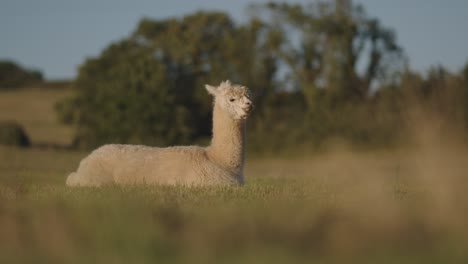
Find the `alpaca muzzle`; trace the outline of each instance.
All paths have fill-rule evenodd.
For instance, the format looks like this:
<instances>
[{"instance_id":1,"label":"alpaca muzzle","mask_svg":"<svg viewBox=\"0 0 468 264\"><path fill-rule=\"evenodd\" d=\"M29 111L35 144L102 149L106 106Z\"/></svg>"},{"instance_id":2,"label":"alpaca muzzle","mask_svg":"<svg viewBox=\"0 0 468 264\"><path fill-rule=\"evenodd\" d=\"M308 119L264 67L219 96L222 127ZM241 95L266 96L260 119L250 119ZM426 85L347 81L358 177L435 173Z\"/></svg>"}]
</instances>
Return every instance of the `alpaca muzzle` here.
<instances>
[{"instance_id":1,"label":"alpaca muzzle","mask_svg":"<svg viewBox=\"0 0 468 264\"><path fill-rule=\"evenodd\" d=\"M247 114L249 114L253 109L253 105L249 104L248 106L242 108L243 111Z\"/></svg>"}]
</instances>

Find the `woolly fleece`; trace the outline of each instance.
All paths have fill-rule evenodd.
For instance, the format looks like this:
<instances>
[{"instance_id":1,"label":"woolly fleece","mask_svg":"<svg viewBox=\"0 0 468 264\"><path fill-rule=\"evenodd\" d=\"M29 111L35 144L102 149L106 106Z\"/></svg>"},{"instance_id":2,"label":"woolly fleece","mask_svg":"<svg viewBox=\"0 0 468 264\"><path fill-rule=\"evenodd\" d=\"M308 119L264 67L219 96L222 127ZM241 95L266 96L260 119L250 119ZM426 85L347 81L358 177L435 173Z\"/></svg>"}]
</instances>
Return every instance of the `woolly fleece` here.
<instances>
[{"instance_id":1,"label":"woolly fleece","mask_svg":"<svg viewBox=\"0 0 468 264\"><path fill-rule=\"evenodd\" d=\"M213 119L213 136L211 145L207 147L189 146L181 146L162 148L137 145L125 145L113 144L105 145L95 150L81 161L77 171L70 174L65 182L69 186L100 186L112 184L121 185L148 184L198 186L217 185L242 185L244 181L243 171L245 156L245 126L246 120L253 107L249 90L246 86L232 84L228 81L224 81L217 87L206 85L207 91L214 96Z\"/></svg>"}]
</instances>

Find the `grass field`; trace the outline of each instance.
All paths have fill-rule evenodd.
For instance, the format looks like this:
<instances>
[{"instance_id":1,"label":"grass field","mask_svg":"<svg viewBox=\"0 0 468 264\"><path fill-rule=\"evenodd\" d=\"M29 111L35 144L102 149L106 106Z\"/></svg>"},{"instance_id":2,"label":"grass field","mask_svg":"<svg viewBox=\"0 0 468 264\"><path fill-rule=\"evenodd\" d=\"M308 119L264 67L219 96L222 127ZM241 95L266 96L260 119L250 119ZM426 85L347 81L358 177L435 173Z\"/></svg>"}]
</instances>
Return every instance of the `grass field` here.
<instances>
[{"instance_id":1,"label":"grass field","mask_svg":"<svg viewBox=\"0 0 468 264\"><path fill-rule=\"evenodd\" d=\"M69 189L63 185L67 174L76 168L79 161L86 153L36 148L24 149L0 147L0 263L271 263L468 263L468 200L465 195L467 187L468 153L463 147L432 140L417 148L396 150L358 152L342 147L333 148L319 155L291 159L276 157L248 157L246 169L246 186L233 188L136 187L118 187ZM35 142L66 143L71 137L65 126L62 131L52 117L51 104L62 95L22 90L23 96L39 104L30 111L5 105L6 99L0 93L0 108L3 114L24 123ZM35 113L43 121L36 121Z\"/></svg>"},{"instance_id":2,"label":"grass field","mask_svg":"<svg viewBox=\"0 0 468 264\"><path fill-rule=\"evenodd\" d=\"M68 145L72 142L73 128L62 125L57 122L57 117L54 111L54 106L57 101L69 96L72 94L72 90L68 89L29 88L27 89L0 91L0 121L5 121L15 120L23 126L32 141L37 144L51 144Z\"/></svg>"}]
</instances>

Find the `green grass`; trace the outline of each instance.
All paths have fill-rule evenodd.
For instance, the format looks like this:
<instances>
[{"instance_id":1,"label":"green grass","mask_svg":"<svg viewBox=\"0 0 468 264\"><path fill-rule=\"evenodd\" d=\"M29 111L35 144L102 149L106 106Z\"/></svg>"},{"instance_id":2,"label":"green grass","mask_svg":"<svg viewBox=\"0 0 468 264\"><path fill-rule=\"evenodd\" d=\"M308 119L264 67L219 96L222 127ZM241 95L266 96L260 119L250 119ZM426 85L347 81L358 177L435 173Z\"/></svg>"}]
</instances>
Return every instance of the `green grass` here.
<instances>
[{"instance_id":1,"label":"green grass","mask_svg":"<svg viewBox=\"0 0 468 264\"><path fill-rule=\"evenodd\" d=\"M290 158L281 157L259 158L248 156L245 174L247 183L244 187L217 188L198 188L155 186L139 186L71 189L64 185L67 174L75 170L86 153L49 149L0 147L0 263L294 263L468 263L468 201L466 197L468 153L465 149L432 142L413 150L357 152L339 148L312 157ZM57 124L52 105L71 91L27 89L0 93L0 119L13 119L25 126L34 143L70 144L73 129Z\"/></svg>"},{"instance_id":2,"label":"green grass","mask_svg":"<svg viewBox=\"0 0 468 264\"><path fill-rule=\"evenodd\" d=\"M0 148L0 263L87 263L92 262L109 263L187 263L290 263L464 263L468 260L467 231L464 221L468 211L466 200L454 185L450 187L454 197L439 196L439 188L423 182L416 183L409 173L413 172L412 162L403 161L393 154L365 155L334 154L301 160L267 159L249 161L246 172L248 182L244 187L226 188L197 188L153 186L142 186L70 189L64 186L65 176L75 168L85 154L61 151Z\"/></svg>"}]
</instances>

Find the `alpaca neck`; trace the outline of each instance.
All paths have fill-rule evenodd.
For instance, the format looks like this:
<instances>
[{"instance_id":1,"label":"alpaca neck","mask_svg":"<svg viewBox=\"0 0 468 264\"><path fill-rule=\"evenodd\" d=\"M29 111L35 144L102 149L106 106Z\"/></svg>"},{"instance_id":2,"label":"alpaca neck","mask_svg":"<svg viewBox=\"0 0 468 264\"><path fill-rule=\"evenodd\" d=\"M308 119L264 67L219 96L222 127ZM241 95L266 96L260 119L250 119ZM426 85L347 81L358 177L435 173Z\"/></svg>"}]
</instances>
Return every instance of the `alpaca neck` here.
<instances>
[{"instance_id":1,"label":"alpaca neck","mask_svg":"<svg viewBox=\"0 0 468 264\"><path fill-rule=\"evenodd\" d=\"M211 144L209 148L208 154L213 161L235 173L242 173L244 163L245 133L245 120L235 120L230 117L215 103L213 114L213 136Z\"/></svg>"}]
</instances>

